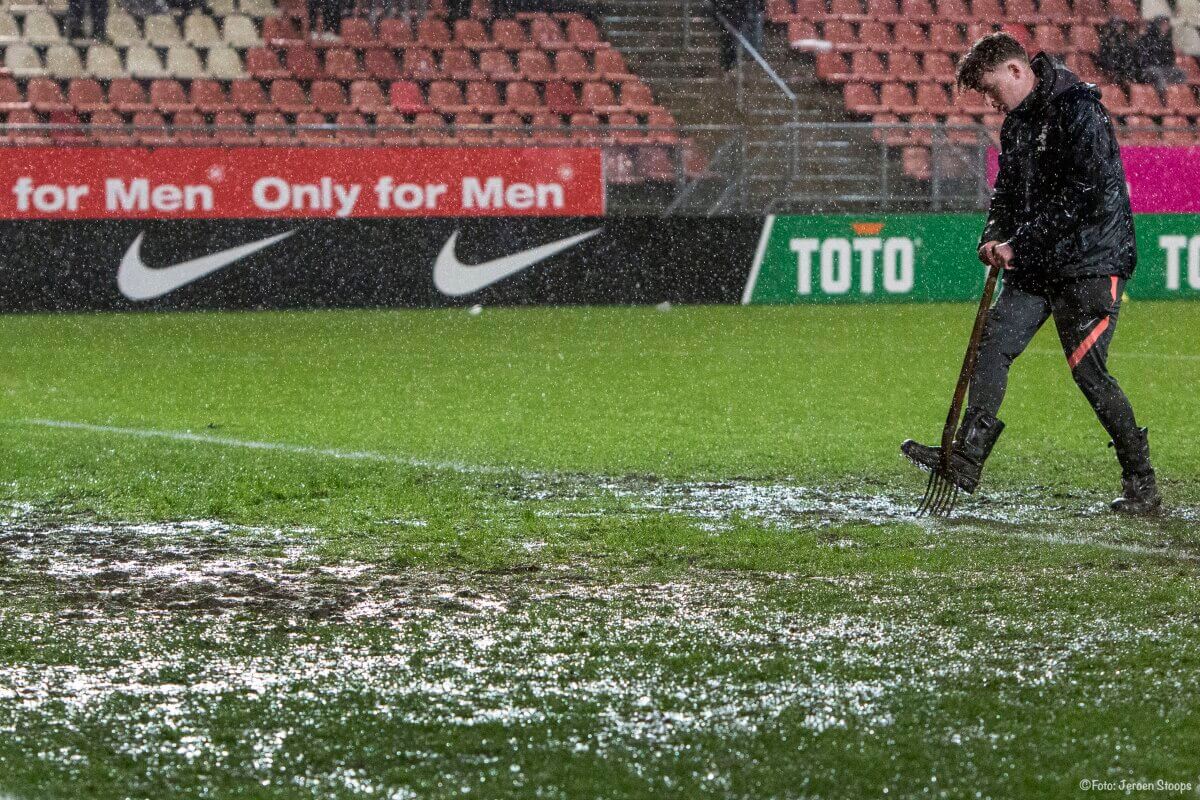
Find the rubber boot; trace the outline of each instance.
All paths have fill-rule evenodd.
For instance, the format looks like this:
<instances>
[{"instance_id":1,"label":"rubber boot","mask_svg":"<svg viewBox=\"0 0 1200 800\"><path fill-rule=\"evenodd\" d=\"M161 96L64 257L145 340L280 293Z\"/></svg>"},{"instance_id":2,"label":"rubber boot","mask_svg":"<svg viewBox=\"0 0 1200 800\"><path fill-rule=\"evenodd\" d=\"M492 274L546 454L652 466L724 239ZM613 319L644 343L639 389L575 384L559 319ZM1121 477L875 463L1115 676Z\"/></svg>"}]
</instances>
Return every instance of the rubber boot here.
<instances>
[{"instance_id":1,"label":"rubber boot","mask_svg":"<svg viewBox=\"0 0 1200 800\"><path fill-rule=\"evenodd\" d=\"M1155 474L1149 458L1148 433L1147 428L1139 428L1130 437L1124 437L1119 443L1115 440L1109 443L1116 451L1117 457L1122 469L1122 495L1111 503L1110 508L1116 512L1134 515L1143 515L1155 513L1161 506L1161 497L1157 488Z\"/></svg>"},{"instance_id":2,"label":"rubber boot","mask_svg":"<svg viewBox=\"0 0 1200 800\"><path fill-rule=\"evenodd\" d=\"M982 409L974 407L967 410L954 440L950 463L950 473L947 477L960 489L969 494L974 493L978 486L984 464L1004 428L1004 423ZM910 439L901 444L901 452L920 468L929 471L939 468L941 461L941 448L921 444Z\"/></svg>"}]
</instances>

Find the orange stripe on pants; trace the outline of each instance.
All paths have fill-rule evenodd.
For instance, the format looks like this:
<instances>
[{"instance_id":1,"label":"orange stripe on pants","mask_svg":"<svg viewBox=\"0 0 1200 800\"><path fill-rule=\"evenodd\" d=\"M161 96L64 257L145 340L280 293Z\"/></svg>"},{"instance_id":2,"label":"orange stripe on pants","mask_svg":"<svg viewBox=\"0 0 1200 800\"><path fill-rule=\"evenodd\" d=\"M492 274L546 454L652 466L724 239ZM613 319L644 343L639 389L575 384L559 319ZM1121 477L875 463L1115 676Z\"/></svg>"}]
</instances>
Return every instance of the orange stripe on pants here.
<instances>
[{"instance_id":1,"label":"orange stripe on pants","mask_svg":"<svg viewBox=\"0 0 1200 800\"><path fill-rule=\"evenodd\" d=\"M1070 369L1074 370L1110 325L1110 316L1104 316L1069 357L1068 361ZM1114 275L1111 278L1111 292L1114 305L1117 299L1118 276Z\"/></svg>"}]
</instances>

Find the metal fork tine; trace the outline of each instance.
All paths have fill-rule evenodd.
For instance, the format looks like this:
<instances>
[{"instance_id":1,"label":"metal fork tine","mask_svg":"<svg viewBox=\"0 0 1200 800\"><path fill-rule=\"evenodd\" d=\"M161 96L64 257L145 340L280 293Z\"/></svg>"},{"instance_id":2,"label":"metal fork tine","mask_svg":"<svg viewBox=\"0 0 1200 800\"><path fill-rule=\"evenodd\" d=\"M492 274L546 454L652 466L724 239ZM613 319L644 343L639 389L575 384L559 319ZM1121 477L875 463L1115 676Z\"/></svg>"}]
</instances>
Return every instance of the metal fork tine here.
<instances>
[{"instance_id":1,"label":"metal fork tine","mask_svg":"<svg viewBox=\"0 0 1200 800\"><path fill-rule=\"evenodd\" d=\"M916 516L921 517L930 512L931 502L936 490L936 483L938 475L936 470L931 470L925 493L920 504L916 512Z\"/></svg>"}]
</instances>

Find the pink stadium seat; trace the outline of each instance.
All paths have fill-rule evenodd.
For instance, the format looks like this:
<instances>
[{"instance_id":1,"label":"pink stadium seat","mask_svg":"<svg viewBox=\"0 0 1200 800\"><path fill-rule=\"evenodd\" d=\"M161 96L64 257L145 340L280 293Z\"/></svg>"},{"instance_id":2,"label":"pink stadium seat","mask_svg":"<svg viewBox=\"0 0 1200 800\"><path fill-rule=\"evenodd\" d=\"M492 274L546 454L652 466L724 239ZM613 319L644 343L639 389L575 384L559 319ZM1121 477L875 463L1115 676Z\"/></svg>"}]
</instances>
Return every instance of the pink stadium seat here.
<instances>
[{"instance_id":1,"label":"pink stadium seat","mask_svg":"<svg viewBox=\"0 0 1200 800\"><path fill-rule=\"evenodd\" d=\"M671 182L677 180L676 168L669 148L658 146L642 146L637 149L635 159L637 174L645 180L655 182Z\"/></svg>"},{"instance_id":2,"label":"pink stadium seat","mask_svg":"<svg viewBox=\"0 0 1200 800\"><path fill-rule=\"evenodd\" d=\"M1137 3L1133 0L1108 0L1107 7L1107 12L1109 16L1115 16L1123 18L1127 20L1138 20L1140 17L1140 10Z\"/></svg>"},{"instance_id":3,"label":"pink stadium seat","mask_svg":"<svg viewBox=\"0 0 1200 800\"><path fill-rule=\"evenodd\" d=\"M914 50L924 50L930 46L929 40L923 29L916 23L903 21L895 24L893 32L895 42L898 46Z\"/></svg>"},{"instance_id":4,"label":"pink stadium seat","mask_svg":"<svg viewBox=\"0 0 1200 800\"><path fill-rule=\"evenodd\" d=\"M296 81L289 79L284 79L271 82L269 95L272 105L280 111L286 114L296 114L312 110L312 105L301 87Z\"/></svg>"},{"instance_id":5,"label":"pink stadium seat","mask_svg":"<svg viewBox=\"0 0 1200 800\"><path fill-rule=\"evenodd\" d=\"M907 85L896 83L884 83L881 88L880 102L884 109L902 115L914 113L920 110L913 99L911 91Z\"/></svg>"},{"instance_id":6,"label":"pink stadium seat","mask_svg":"<svg viewBox=\"0 0 1200 800\"><path fill-rule=\"evenodd\" d=\"M898 50L891 53L888 60L887 76L877 77L870 77L870 72L859 75L855 69L856 78L869 81L878 80L882 81L887 80L906 82L918 81L924 77L924 70L918 62L914 53Z\"/></svg>"},{"instance_id":7,"label":"pink stadium seat","mask_svg":"<svg viewBox=\"0 0 1200 800\"><path fill-rule=\"evenodd\" d=\"M204 116L195 110L181 110L174 114L172 120L172 130L177 143L187 145L199 145L211 143L211 135L207 128Z\"/></svg>"},{"instance_id":8,"label":"pink stadium seat","mask_svg":"<svg viewBox=\"0 0 1200 800\"><path fill-rule=\"evenodd\" d=\"M480 56L480 70L495 80L505 81L518 78L519 74L514 67L507 53L501 50L483 52Z\"/></svg>"},{"instance_id":9,"label":"pink stadium seat","mask_svg":"<svg viewBox=\"0 0 1200 800\"><path fill-rule=\"evenodd\" d=\"M471 51L460 48L451 48L443 51L441 70L442 75L460 81L479 79L483 77L483 72L476 66Z\"/></svg>"},{"instance_id":10,"label":"pink stadium seat","mask_svg":"<svg viewBox=\"0 0 1200 800\"><path fill-rule=\"evenodd\" d=\"M364 67L369 76L375 79L389 81L401 78L402 74L396 59L390 50L382 49L375 49L364 52Z\"/></svg>"},{"instance_id":11,"label":"pink stadium seat","mask_svg":"<svg viewBox=\"0 0 1200 800\"><path fill-rule=\"evenodd\" d=\"M607 110L620 108L611 84L599 82L590 82L583 85L581 90L580 105L584 108L602 113Z\"/></svg>"},{"instance_id":12,"label":"pink stadium seat","mask_svg":"<svg viewBox=\"0 0 1200 800\"><path fill-rule=\"evenodd\" d=\"M379 85L374 81L360 80L352 83L350 87L350 105L359 112L372 113L388 109L389 105L387 99L382 92Z\"/></svg>"},{"instance_id":13,"label":"pink stadium seat","mask_svg":"<svg viewBox=\"0 0 1200 800\"><path fill-rule=\"evenodd\" d=\"M103 89L97 80L89 78L72 79L68 85L67 100L75 110L82 112L92 112L109 109L110 105L104 94ZM0 109L5 107L3 92L0 90ZM4 84L0 82L0 88Z\"/></svg>"},{"instance_id":14,"label":"pink stadium seat","mask_svg":"<svg viewBox=\"0 0 1200 800\"><path fill-rule=\"evenodd\" d=\"M140 83L131 79L115 79L110 83L109 92L109 102L118 112L127 113L132 113L140 111L149 111L153 108L149 102L145 92Z\"/></svg>"},{"instance_id":15,"label":"pink stadium seat","mask_svg":"<svg viewBox=\"0 0 1200 800\"><path fill-rule=\"evenodd\" d=\"M1103 103L1112 114L1117 115L1125 115L1134 111L1129 102L1125 91L1121 86L1111 84L1101 85L1102 99Z\"/></svg>"},{"instance_id":16,"label":"pink stadium seat","mask_svg":"<svg viewBox=\"0 0 1200 800\"><path fill-rule=\"evenodd\" d=\"M329 80L319 80L312 84L310 92L313 108L318 112L329 114L334 114L349 111L351 107L348 102L344 91L339 83Z\"/></svg>"},{"instance_id":17,"label":"pink stadium seat","mask_svg":"<svg viewBox=\"0 0 1200 800\"><path fill-rule=\"evenodd\" d=\"M506 85L505 100L508 107L515 111L530 113L542 110L544 105L538 94L536 87L531 83L524 81L512 81Z\"/></svg>"},{"instance_id":18,"label":"pink stadium seat","mask_svg":"<svg viewBox=\"0 0 1200 800\"><path fill-rule=\"evenodd\" d=\"M226 96L222 85L217 81L209 79L193 80L190 90L190 97L195 106L200 112L213 113L233 110L234 106Z\"/></svg>"},{"instance_id":19,"label":"pink stadium seat","mask_svg":"<svg viewBox=\"0 0 1200 800\"><path fill-rule=\"evenodd\" d=\"M381 43L391 48L403 48L411 44L415 41L410 23L407 18L396 17L380 19L378 33Z\"/></svg>"},{"instance_id":20,"label":"pink stadium seat","mask_svg":"<svg viewBox=\"0 0 1200 800\"><path fill-rule=\"evenodd\" d=\"M592 50L603 49L604 45L595 24L590 19L575 17L567 21L566 32L568 42L582 50Z\"/></svg>"},{"instance_id":21,"label":"pink stadium seat","mask_svg":"<svg viewBox=\"0 0 1200 800\"><path fill-rule=\"evenodd\" d=\"M266 44L276 46L285 46L299 42L302 38L298 30L291 20L285 17L268 17L262 20L262 38Z\"/></svg>"},{"instance_id":22,"label":"pink stadium seat","mask_svg":"<svg viewBox=\"0 0 1200 800\"><path fill-rule=\"evenodd\" d=\"M849 78L850 69L843 54L835 51L816 53L815 60L815 69L817 77L824 81L843 81ZM874 52L866 51L858 51L874 56Z\"/></svg>"},{"instance_id":23,"label":"pink stadium seat","mask_svg":"<svg viewBox=\"0 0 1200 800\"><path fill-rule=\"evenodd\" d=\"M348 81L364 78L367 74L359 62L357 54L354 50L342 48L330 48L325 55L325 73L331 77L339 80Z\"/></svg>"},{"instance_id":24,"label":"pink stadium seat","mask_svg":"<svg viewBox=\"0 0 1200 800\"><path fill-rule=\"evenodd\" d=\"M455 113L468 110L463 97L458 83L451 81L436 81L430 84L428 91L428 103L436 110L448 113Z\"/></svg>"},{"instance_id":25,"label":"pink stadium seat","mask_svg":"<svg viewBox=\"0 0 1200 800\"><path fill-rule=\"evenodd\" d=\"M873 86L865 83L855 82L847 82L843 88L844 99L847 109L855 113L866 114L875 113L883 110L879 99Z\"/></svg>"},{"instance_id":26,"label":"pink stadium seat","mask_svg":"<svg viewBox=\"0 0 1200 800\"><path fill-rule=\"evenodd\" d=\"M411 81L396 81L391 84L389 91L389 97L392 108L401 113L410 114L422 113L430 110L429 106L417 84Z\"/></svg>"},{"instance_id":27,"label":"pink stadium seat","mask_svg":"<svg viewBox=\"0 0 1200 800\"><path fill-rule=\"evenodd\" d=\"M554 63L554 72L556 78L570 82L580 82L589 80L593 77L591 68L582 52L569 49L563 49L556 52Z\"/></svg>"},{"instance_id":28,"label":"pink stadium seat","mask_svg":"<svg viewBox=\"0 0 1200 800\"><path fill-rule=\"evenodd\" d=\"M68 103L56 81L45 78L31 78L27 85L27 98L32 108L39 113L64 112L72 111L72 105Z\"/></svg>"},{"instance_id":29,"label":"pink stadium seat","mask_svg":"<svg viewBox=\"0 0 1200 800\"><path fill-rule=\"evenodd\" d=\"M159 79L152 81L150 89L150 102L157 109L164 112L171 113L193 109L194 105L187 97L182 86L178 81L170 79Z\"/></svg>"},{"instance_id":30,"label":"pink stadium seat","mask_svg":"<svg viewBox=\"0 0 1200 800\"><path fill-rule=\"evenodd\" d=\"M620 88L621 105L625 108L636 113L646 112L657 109L652 93L649 87L639 79L635 78L621 83Z\"/></svg>"},{"instance_id":31,"label":"pink stadium seat","mask_svg":"<svg viewBox=\"0 0 1200 800\"><path fill-rule=\"evenodd\" d=\"M632 78L633 76L621 52L612 48L604 48L596 51L594 55L594 72L611 81L623 81Z\"/></svg>"},{"instance_id":32,"label":"pink stadium seat","mask_svg":"<svg viewBox=\"0 0 1200 800\"><path fill-rule=\"evenodd\" d=\"M916 103L923 111L934 114L945 114L949 112L951 107L947 92L941 83L923 82L917 85Z\"/></svg>"},{"instance_id":33,"label":"pink stadium seat","mask_svg":"<svg viewBox=\"0 0 1200 800\"><path fill-rule=\"evenodd\" d=\"M289 73L280 63L278 57L275 52L264 47L254 47L246 51L245 67L248 74L258 79L270 80L277 78L287 77Z\"/></svg>"},{"instance_id":34,"label":"pink stadium seat","mask_svg":"<svg viewBox=\"0 0 1200 800\"><path fill-rule=\"evenodd\" d=\"M876 126L872 134L873 140L894 147L903 145L908 143L909 139L908 133L902 125L898 115L889 113L879 113L872 116L872 123Z\"/></svg>"},{"instance_id":35,"label":"pink stadium seat","mask_svg":"<svg viewBox=\"0 0 1200 800\"><path fill-rule=\"evenodd\" d=\"M949 23L939 22L930 26L930 47L936 49L957 53L961 52L964 48L961 34L957 26Z\"/></svg>"},{"instance_id":36,"label":"pink stadium seat","mask_svg":"<svg viewBox=\"0 0 1200 800\"><path fill-rule=\"evenodd\" d=\"M822 38L821 34L817 32L816 23L805 20L799 20L793 19L788 25L787 34L788 40L795 47L803 40L817 40Z\"/></svg>"},{"instance_id":37,"label":"pink stadium seat","mask_svg":"<svg viewBox=\"0 0 1200 800\"><path fill-rule=\"evenodd\" d=\"M553 112L561 114L568 114L582 112L582 107L570 85L561 81L551 81L545 84L545 99L547 107Z\"/></svg>"},{"instance_id":38,"label":"pink stadium seat","mask_svg":"<svg viewBox=\"0 0 1200 800\"><path fill-rule=\"evenodd\" d=\"M971 14L974 19L981 21L1002 21L1008 19L1000 5L999 0L970 0L971 6Z\"/></svg>"},{"instance_id":39,"label":"pink stadium seat","mask_svg":"<svg viewBox=\"0 0 1200 800\"><path fill-rule=\"evenodd\" d=\"M569 45L558 22L547 15L539 15L532 18L530 22L530 31L532 42L544 49L558 49Z\"/></svg>"}]
</instances>

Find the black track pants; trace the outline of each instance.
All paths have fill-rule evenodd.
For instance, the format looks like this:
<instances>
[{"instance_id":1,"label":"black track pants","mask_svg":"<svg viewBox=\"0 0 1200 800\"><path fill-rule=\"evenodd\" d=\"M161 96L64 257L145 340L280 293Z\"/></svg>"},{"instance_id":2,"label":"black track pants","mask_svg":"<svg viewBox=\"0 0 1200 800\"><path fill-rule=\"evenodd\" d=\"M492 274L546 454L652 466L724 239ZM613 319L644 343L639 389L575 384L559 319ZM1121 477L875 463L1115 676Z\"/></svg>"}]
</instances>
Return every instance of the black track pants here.
<instances>
[{"instance_id":1,"label":"black track pants","mask_svg":"<svg viewBox=\"0 0 1200 800\"><path fill-rule=\"evenodd\" d=\"M971 384L969 405L980 407L996 416L1006 391L1008 371L1013 361L1020 355L1049 316L1053 316L1063 350L1075 381L1091 405L1104 428L1117 444L1133 441L1137 430L1133 409L1115 378L1108 373L1106 366L1108 347L1115 329L1125 281L1115 276L1084 278L1062 284L1046 294L1034 294L1005 283L997 300L990 311L982 339L975 373Z\"/></svg>"}]
</instances>

